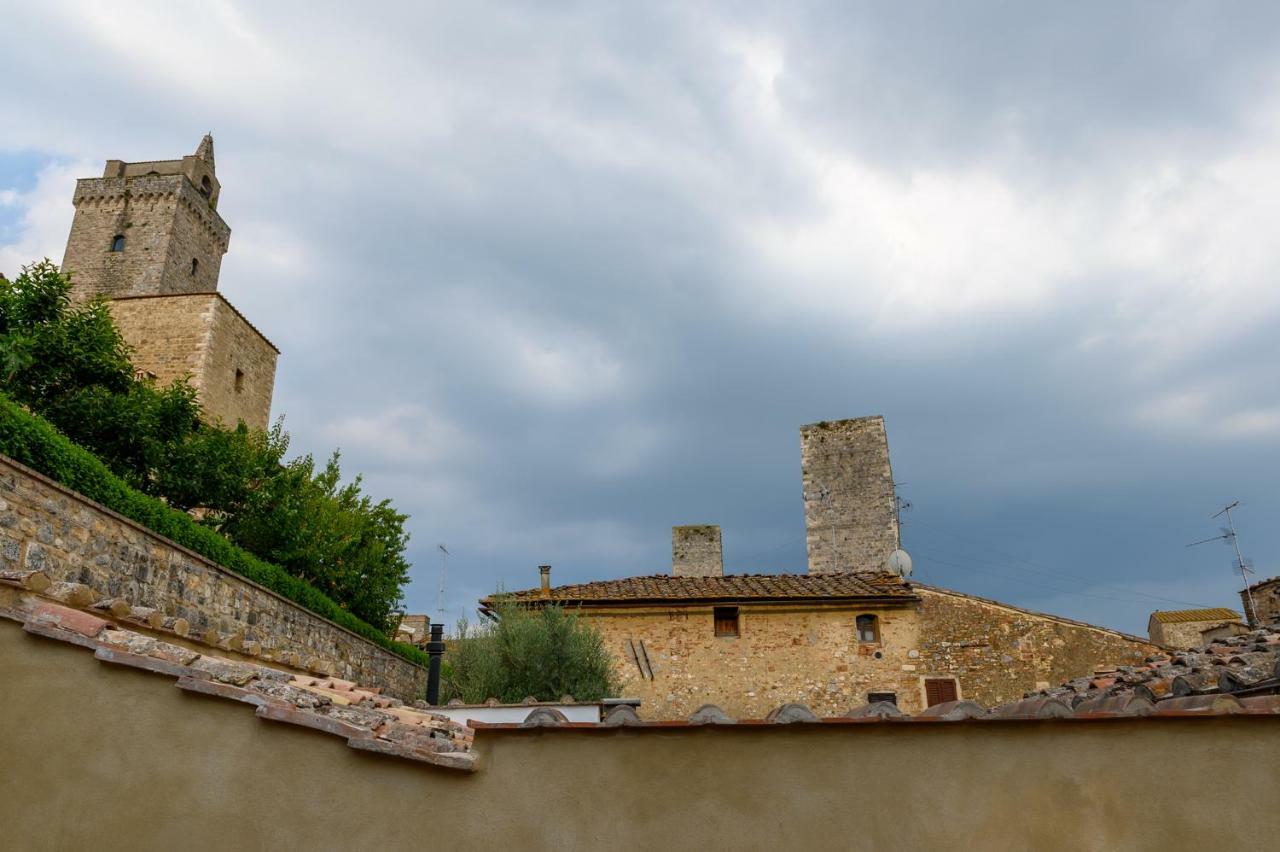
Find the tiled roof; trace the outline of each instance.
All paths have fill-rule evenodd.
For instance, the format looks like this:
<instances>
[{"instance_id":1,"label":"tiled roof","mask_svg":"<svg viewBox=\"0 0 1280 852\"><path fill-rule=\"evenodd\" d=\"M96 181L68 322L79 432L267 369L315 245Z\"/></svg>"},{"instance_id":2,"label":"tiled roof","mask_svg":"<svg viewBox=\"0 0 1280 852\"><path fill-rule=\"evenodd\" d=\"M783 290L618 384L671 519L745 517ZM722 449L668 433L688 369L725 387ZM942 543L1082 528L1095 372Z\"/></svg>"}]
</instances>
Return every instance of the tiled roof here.
<instances>
[{"instance_id":1,"label":"tiled roof","mask_svg":"<svg viewBox=\"0 0 1280 852\"><path fill-rule=\"evenodd\" d=\"M910 585L898 576L885 573L835 573L818 575L800 574L744 574L713 577L680 577L668 575L640 576L560 586L551 589L549 598L544 598L539 588L506 593L513 599L520 602L549 600L560 603L597 602L752 600L813 600L837 598L888 598L910 600L915 598ZM494 597L482 599L482 605L492 605Z\"/></svg>"},{"instance_id":2,"label":"tiled roof","mask_svg":"<svg viewBox=\"0 0 1280 852\"><path fill-rule=\"evenodd\" d=\"M1179 623L1232 620L1240 620L1241 616L1233 610L1226 608L1206 608L1172 611L1154 611L1150 618L1160 623Z\"/></svg>"},{"instance_id":3,"label":"tiled roof","mask_svg":"<svg viewBox=\"0 0 1280 852\"><path fill-rule=\"evenodd\" d=\"M40 593L49 587L39 572L0 571L0 616L23 621L25 632L90 649L101 662L123 665L174 678L179 689L238 701L254 707L258 718L303 726L343 737L352 748L404 758L451 769L474 770L473 731L417 702L412 706L352 682L330 677L305 675L266 665L222 656L201 645L194 649L177 636L156 638L165 632L152 622L126 623L110 618L112 611L89 612L43 598Z\"/></svg>"}]
</instances>

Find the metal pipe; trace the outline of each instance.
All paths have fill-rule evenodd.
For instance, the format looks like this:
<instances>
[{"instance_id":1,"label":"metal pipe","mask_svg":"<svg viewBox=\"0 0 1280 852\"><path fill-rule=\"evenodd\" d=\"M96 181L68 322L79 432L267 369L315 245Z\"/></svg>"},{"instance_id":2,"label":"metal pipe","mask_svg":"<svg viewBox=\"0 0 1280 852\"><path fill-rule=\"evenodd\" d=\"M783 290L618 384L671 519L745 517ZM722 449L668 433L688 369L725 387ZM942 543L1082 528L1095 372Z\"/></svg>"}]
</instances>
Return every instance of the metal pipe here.
<instances>
[{"instance_id":1,"label":"metal pipe","mask_svg":"<svg viewBox=\"0 0 1280 852\"><path fill-rule=\"evenodd\" d=\"M445 648L443 640L443 624L430 624L430 639L426 647L429 659L426 703L434 706L439 704L440 679L442 658Z\"/></svg>"}]
</instances>

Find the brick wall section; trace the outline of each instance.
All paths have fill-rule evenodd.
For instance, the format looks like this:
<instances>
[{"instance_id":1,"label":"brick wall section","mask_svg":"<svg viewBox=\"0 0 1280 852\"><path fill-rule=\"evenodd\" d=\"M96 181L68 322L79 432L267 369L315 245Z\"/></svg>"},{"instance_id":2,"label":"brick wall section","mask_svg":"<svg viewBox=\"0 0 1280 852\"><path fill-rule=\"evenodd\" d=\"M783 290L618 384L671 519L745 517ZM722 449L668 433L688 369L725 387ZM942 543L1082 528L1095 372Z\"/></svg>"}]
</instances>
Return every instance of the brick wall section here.
<instances>
[{"instance_id":1,"label":"brick wall section","mask_svg":"<svg viewBox=\"0 0 1280 852\"><path fill-rule=\"evenodd\" d=\"M72 274L74 299L82 300L99 293L111 297L215 291L221 260L229 244L230 228L184 174L80 179L73 198L76 210L64 257L63 270ZM126 237L123 252L109 251L115 235ZM189 273L193 256L199 263L196 275Z\"/></svg>"},{"instance_id":2,"label":"brick wall section","mask_svg":"<svg viewBox=\"0 0 1280 852\"><path fill-rule=\"evenodd\" d=\"M961 696L989 707L1011 701L1036 688L1055 686L1073 678L1092 673L1096 667L1134 664L1161 650L1156 644L1109 630L1031 612L953 592L915 587L920 597L919 664L922 671L954 675L958 679Z\"/></svg>"},{"instance_id":3,"label":"brick wall section","mask_svg":"<svg viewBox=\"0 0 1280 852\"><path fill-rule=\"evenodd\" d=\"M707 577L723 575L723 559L721 530L718 525L688 525L672 527L672 576L690 576Z\"/></svg>"},{"instance_id":4,"label":"brick wall section","mask_svg":"<svg viewBox=\"0 0 1280 852\"><path fill-rule=\"evenodd\" d=\"M809 573L817 573L848 570L879 570L899 542L895 496L885 425L882 417L875 416L848 420L811 424L801 428L802 472ZM824 488L830 494L830 507L818 496Z\"/></svg>"},{"instance_id":5,"label":"brick wall section","mask_svg":"<svg viewBox=\"0 0 1280 852\"><path fill-rule=\"evenodd\" d=\"M868 692L894 692L901 708L913 714L925 708L924 679L931 677L955 678L960 695L991 707L1021 697L1024 693L1090 673L1097 667L1134 663L1159 650L1157 646L1113 631L1025 611L967 596L916 587L920 599L903 606L844 603L796 605L742 603L739 608L739 637L715 637L712 606L584 607L583 613L600 629L622 683L621 695L642 699L641 714L648 719L685 718L703 703L715 703L733 717L760 718L782 703L802 702L821 715L839 715L867 701ZM878 617L880 642L858 643L854 618L869 613Z\"/></svg>"},{"instance_id":6,"label":"brick wall section","mask_svg":"<svg viewBox=\"0 0 1280 852\"><path fill-rule=\"evenodd\" d=\"M127 343L134 349L134 367L152 373L161 385L188 375L208 418L233 426L241 419L252 428L265 429L269 423L278 353L273 346L218 293L116 299L110 303L111 311ZM244 374L237 391L236 370Z\"/></svg>"},{"instance_id":7,"label":"brick wall section","mask_svg":"<svg viewBox=\"0 0 1280 852\"><path fill-rule=\"evenodd\" d=\"M383 688L389 694L408 701L424 695L426 671L376 645L62 487L0 455L0 568L43 571L53 582L81 582L105 598L122 598L134 606L153 607L168 617L186 619L192 635L276 662Z\"/></svg>"}]
</instances>

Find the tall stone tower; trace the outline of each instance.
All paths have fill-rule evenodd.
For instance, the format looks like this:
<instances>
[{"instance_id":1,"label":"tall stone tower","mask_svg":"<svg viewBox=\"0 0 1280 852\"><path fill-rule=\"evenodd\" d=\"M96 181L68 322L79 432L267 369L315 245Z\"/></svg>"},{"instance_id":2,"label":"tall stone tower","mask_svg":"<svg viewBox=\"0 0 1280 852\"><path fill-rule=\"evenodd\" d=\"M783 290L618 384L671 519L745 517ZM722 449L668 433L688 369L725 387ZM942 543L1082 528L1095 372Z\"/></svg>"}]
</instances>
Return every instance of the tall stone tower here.
<instances>
[{"instance_id":1,"label":"tall stone tower","mask_svg":"<svg viewBox=\"0 0 1280 852\"><path fill-rule=\"evenodd\" d=\"M269 422L278 350L217 291L221 260L229 245L230 229L216 210L221 188L216 176L212 136L205 135L194 154L175 160L130 163L109 159L102 177L78 179L73 201L76 211L61 268L71 275L73 300L84 301L97 296L105 297L127 343L133 348L134 367L163 384L186 375L195 387L207 419L233 427L241 419L252 428L265 428Z\"/></svg>"},{"instance_id":2,"label":"tall stone tower","mask_svg":"<svg viewBox=\"0 0 1280 852\"><path fill-rule=\"evenodd\" d=\"M888 556L900 545L896 501L886 433L883 416L861 418L801 426L802 472L809 574L881 570Z\"/></svg>"}]
</instances>

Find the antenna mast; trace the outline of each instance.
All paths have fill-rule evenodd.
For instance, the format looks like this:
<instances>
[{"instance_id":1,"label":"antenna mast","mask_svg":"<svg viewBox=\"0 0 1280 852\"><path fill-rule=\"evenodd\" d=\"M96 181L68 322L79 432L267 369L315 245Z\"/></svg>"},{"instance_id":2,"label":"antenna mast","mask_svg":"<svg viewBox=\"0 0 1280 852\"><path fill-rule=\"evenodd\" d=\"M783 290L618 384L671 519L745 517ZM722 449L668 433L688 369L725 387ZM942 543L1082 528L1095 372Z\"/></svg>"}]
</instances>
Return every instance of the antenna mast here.
<instances>
[{"instance_id":1,"label":"antenna mast","mask_svg":"<svg viewBox=\"0 0 1280 852\"><path fill-rule=\"evenodd\" d=\"M441 554L441 566L438 593L438 605L437 609L440 619L440 623L443 623L445 608L444 604L445 596L445 589L447 570L447 562L450 554L445 544L441 543L437 546Z\"/></svg>"},{"instance_id":2,"label":"antenna mast","mask_svg":"<svg viewBox=\"0 0 1280 852\"><path fill-rule=\"evenodd\" d=\"M1231 512L1241 504L1238 500L1231 503L1213 515L1212 520L1225 515L1228 524L1227 528L1220 528L1223 534L1192 543L1186 547L1194 546L1212 541L1227 541L1232 544L1236 558L1236 568L1242 574L1243 589L1248 611L1247 615L1251 626L1256 617L1256 611L1248 577L1248 573L1253 573L1252 569L1242 555L1239 547L1237 534Z\"/></svg>"}]
</instances>

